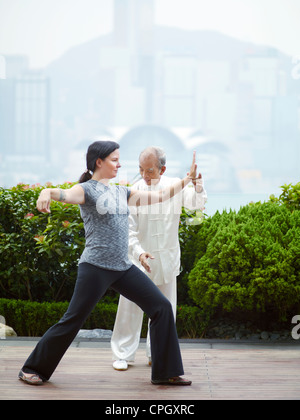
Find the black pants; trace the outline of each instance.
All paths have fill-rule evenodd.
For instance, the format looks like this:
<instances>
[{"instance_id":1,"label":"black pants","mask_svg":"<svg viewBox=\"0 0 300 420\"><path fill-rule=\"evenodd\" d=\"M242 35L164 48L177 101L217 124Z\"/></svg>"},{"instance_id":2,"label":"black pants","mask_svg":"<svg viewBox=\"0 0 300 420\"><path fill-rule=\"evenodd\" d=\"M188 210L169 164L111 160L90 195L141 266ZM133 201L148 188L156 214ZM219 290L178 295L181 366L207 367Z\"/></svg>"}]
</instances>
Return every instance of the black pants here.
<instances>
[{"instance_id":1,"label":"black pants","mask_svg":"<svg viewBox=\"0 0 300 420\"><path fill-rule=\"evenodd\" d=\"M150 329L152 364L152 379L165 379L183 374L183 368L172 308L171 304L147 276L134 265L129 270L120 272L107 270L85 263L80 263L78 269L78 274L73 296L67 311L60 320L45 333L23 366L23 372L28 373L36 373L45 381L49 379L63 356L87 318L106 291L110 287L138 305L150 318Z\"/></svg>"}]
</instances>

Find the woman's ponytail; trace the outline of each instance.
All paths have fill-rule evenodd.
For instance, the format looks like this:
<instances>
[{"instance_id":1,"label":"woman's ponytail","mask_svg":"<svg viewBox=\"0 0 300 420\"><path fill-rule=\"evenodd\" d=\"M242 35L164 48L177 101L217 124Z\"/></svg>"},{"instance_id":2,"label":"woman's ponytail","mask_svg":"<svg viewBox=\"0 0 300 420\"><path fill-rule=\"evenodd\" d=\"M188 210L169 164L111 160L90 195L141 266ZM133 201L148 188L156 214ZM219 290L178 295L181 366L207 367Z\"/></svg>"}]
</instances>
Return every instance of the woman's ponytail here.
<instances>
[{"instance_id":1,"label":"woman's ponytail","mask_svg":"<svg viewBox=\"0 0 300 420\"><path fill-rule=\"evenodd\" d=\"M87 169L80 177L79 179L79 183L81 183L86 182L92 178L93 172Z\"/></svg>"}]
</instances>

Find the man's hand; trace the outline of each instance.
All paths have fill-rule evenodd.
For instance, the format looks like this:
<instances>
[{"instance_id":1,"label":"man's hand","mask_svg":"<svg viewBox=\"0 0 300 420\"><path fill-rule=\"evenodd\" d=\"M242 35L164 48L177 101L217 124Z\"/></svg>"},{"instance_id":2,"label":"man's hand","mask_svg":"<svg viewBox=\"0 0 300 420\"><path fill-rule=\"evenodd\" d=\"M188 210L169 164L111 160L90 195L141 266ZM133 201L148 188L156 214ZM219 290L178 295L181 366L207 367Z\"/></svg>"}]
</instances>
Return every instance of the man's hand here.
<instances>
[{"instance_id":1,"label":"man's hand","mask_svg":"<svg viewBox=\"0 0 300 420\"><path fill-rule=\"evenodd\" d=\"M196 151L193 152L193 157L191 166L190 171L188 174L189 178L192 178L190 179L195 180L197 175L196 172L197 172L196 155Z\"/></svg>"},{"instance_id":2,"label":"man's hand","mask_svg":"<svg viewBox=\"0 0 300 420\"><path fill-rule=\"evenodd\" d=\"M200 192L199 193L203 191L203 181L201 173L200 174L199 172L198 177L197 177L192 181L194 185L196 192Z\"/></svg>"},{"instance_id":3,"label":"man's hand","mask_svg":"<svg viewBox=\"0 0 300 420\"><path fill-rule=\"evenodd\" d=\"M155 258L150 254L151 253L146 252L142 254L141 254L139 258L139 260L144 268L145 268L147 272L151 273L151 269L149 264L147 260L148 258L153 259Z\"/></svg>"}]
</instances>

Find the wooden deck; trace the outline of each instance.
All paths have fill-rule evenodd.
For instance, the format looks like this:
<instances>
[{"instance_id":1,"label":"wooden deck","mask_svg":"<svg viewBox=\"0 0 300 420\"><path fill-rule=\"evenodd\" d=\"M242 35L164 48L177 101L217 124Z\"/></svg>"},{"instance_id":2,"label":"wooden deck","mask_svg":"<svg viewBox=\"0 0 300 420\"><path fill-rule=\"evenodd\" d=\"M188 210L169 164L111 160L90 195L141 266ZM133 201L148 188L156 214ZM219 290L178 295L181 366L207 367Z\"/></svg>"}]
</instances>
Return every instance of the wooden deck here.
<instances>
[{"instance_id":1,"label":"wooden deck","mask_svg":"<svg viewBox=\"0 0 300 420\"><path fill-rule=\"evenodd\" d=\"M193 380L193 384L189 387L177 387L155 386L150 383L150 369L147 364L143 349L138 350L136 361L126 372L118 372L112 369L111 352L109 346L100 349L96 344L92 347L70 347L49 382L39 387L30 386L17 379L18 372L24 361L32 350L33 346L27 344L15 346L13 342L8 345L2 345L0 340L0 400L104 400L108 401L117 400L215 400L262 399L275 400L300 399L300 346L284 348L241 348L237 346L230 348L202 348L196 345L190 346L181 345L186 377Z\"/></svg>"}]
</instances>

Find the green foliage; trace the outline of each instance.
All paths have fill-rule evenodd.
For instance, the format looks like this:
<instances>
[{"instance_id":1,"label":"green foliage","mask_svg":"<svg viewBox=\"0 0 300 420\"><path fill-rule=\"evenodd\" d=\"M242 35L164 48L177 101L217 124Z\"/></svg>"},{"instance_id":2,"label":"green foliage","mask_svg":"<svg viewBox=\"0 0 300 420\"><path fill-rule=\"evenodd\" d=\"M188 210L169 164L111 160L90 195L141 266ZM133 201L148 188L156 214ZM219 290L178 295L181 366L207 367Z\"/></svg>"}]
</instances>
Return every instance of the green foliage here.
<instances>
[{"instance_id":1,"label":"green foliage","mask_svg":"<svg viewBox=\"0 0 300 420\"><path fill-rule=\"evenodd\" d=\"M226 312L243 311L253 315L267 316L275 320L282 321L299 306L300 280L300 211L290 212L286 206L272 202L251 204L241 208L239 212L234 211L217 213L202 224L197 236L198 245L195 265L189 276L190 293L194 301L207 316L212 316L220 309Z\"/></svg>"},{"instance_id":2,"label":"green foliage","mask_svg":"<svg viewBox=\"0 0 300 420\"><path fill-rule=\"evenodd\" d=\"M36 337L41 336L53 325L59 321L68 308L69 302L44 302L42 303L18 300L0 298L0 315L4 316L7 325L11 326L16 332L18 336L31 336ZM205 327L200 311L197 307L180 306L177 310L177 329L179 338L193 338L201 336ZM117 303L107 303L101 300L96 306L82 327L85 329L92 329L99 328L109 330L113 330L117 308ZM148 326L148 318L144 316L142 331L142 337L146 338Z\"/></svg>"},{"instance_id":3,"label":"green foliage","mask_svg":"<svg viewBox=\"0 0 300 420\"><path fill-rule=\"evenodd\" d=\"M47 300L69 300L72 293L77 271L77 263L84 246L84 230L78 206L68 205L55 201L51 205L51 214L42 214L36 210L36 201L42 188L38 185L29 187L28 185L20 184L10 189L0 188L0 247L1 253L0 276L0 289L1 297L40 301ZM73 184L67 183L59 186L59 188L70 188Z\"/></svg>"},{"instance_id":4,"label":"green foliage","mask_svg":"<svg viewBox=\"0 0 300 420\"><path fill-rule=\"evenodd\" d=\"M59 321L68 308L69 302L45 302L41 303L9 299L0 299L0 315L4 316L7 325L11 326L16 332L18 336L41 336L53 325ZM101 302L95 308L82 327L85 329L91 329L98 328L112 330L114 323L118 304Z\"/></svg>"},{"instance_id":5,"label":"green foliage","mask_svg":"<svg viewBox=\"0 0 300 420\"><path fill-rule=\"evenodd\" d=\"M201 225L205 217L205 215L200 211L190 211L184 208L183 207L179 225L179 239L181 254L181 264L180 273L177 279L177 298L181 305L193 305L193 300L189 297L188 288L188 276L193 266L197 247L199 243L196 239Z\"/></svg>"},{"instance_id":6,"label":"green foliage","mask_svg":"<svg viewBox=\"0 0 300 420\"><path fill-rule=\"evenodd\" d=\"M51 214L42 214L36 210L36 201L42 189L46 187L53 187L49 184L44 186L20 184L10 189L0 188L0 249L1 253L0 274L0 296L4 298L10 298L35 301L57 301L70 300L76 279L78 260L84 248L84 229L78 206L65 204L58 202L51 202ZM179 236L183 260L182 267L184 278L178 282L178 296L181 304L187 304L192 302L188 296L187 275L191 268L194 260L193 238L203 219L202 213L190 212L183 209L179 232ZM116 303L117 297L115 292L108 290L107 295ZM56 187L63 188L69 188L75 184L67 183Z\"/></svg>"},{"instance_id":7,"label":"green foliage","mask_svg":"<svg viewBox=\"0 0 300 420\"><path fill-rule=\"evenodd\" d=\"M202 313L198 307L192 306L184 305L177 307L177 311L176 324L178 336L181 338L187 338L189 339L202 337L208 324L209 319Z\"/></svg>"},{"instance_id":8,"label":"green foliage","mask_svg":"<svg viewBox=\"0 0 300 420\"><path fill-rule=\"evenodd\" d=\"M294 185L290 184L285 184L281 186L282 192L279 197L280 198L276 198L273 194L270 197L270 201L285 205L288 209L292 210L300 210L300 182Z\"/></svg>"},{"instance_id":9,"label":"green foliage","mask_svg":"<svg viewBox=\"0 0 300 420\"><path fill-rule=\"evenodd\" d=\"M210 217L183 209L179 231L181 251L181 273L178 279L178 295L177 328L179 337L201 337L210 319L221 312L254 320L267 318L273 321L282 321L299 312L300 272L300 182L294 186L290 184L281 187L283 191L279 198L271 196L269 202L252 204L243 207L238 211L222 212ZM57 202L51 203L51 214L41 214L36 209L36 201L42 187L38 185L30 186L22 184L10 189L0 188L0 297L5 299L0 299L0 313L20 335L41 335L63 315L71 298L76 280L78 260L84 246L84 230L78 207ZM111 290L87 320L84 328L98 328L113 329L118 296ZM143 337L148 329L146 316L143 323ZM68 188L74 184L62 184L59 188Z\"/></svg>"}]
</instances>

